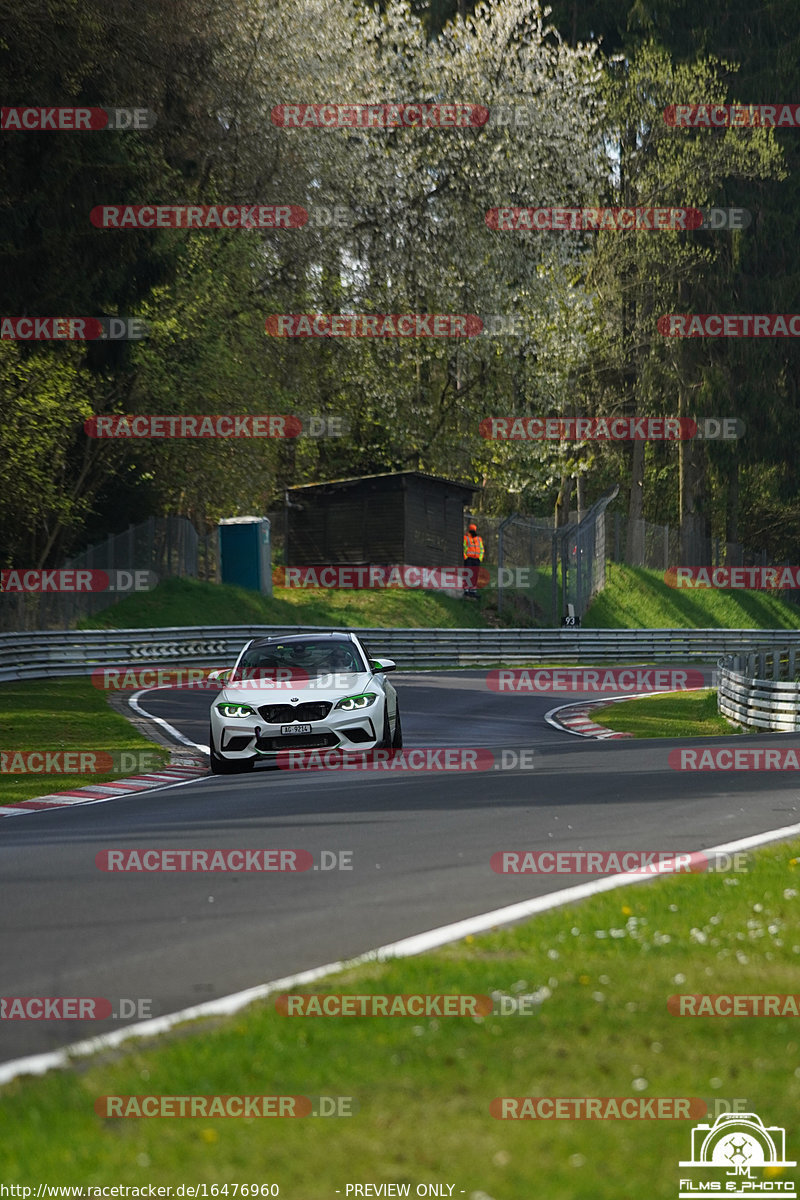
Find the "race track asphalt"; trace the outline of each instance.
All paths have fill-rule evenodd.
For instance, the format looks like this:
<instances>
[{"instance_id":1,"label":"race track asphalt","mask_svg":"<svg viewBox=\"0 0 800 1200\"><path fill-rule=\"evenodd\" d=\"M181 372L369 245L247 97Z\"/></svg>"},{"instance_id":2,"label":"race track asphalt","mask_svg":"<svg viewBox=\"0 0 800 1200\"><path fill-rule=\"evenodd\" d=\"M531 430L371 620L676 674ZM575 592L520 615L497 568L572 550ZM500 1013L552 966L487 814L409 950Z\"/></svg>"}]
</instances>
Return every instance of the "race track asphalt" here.
<instances>
[{"instance_id":1,"label":"race track asphalt","mask_svg":"<svg viewBox=\"0 0 800 1200\"><path fill-rule=\"evenodd\" d=\"M534 751L533 770L301 772L259 768L249 776L213 777L104 803L10 818L0 823L0 872L3 906L0 996L104 997L149 1002L149 1015L157 1016L318 965L352 956L409 935L580 882L585 876L495 874L489 864L497 850L696 850L794 823L799 809L794 772L675 772L667 763L674 740L592 742L552 729L543 714L571 696L496 693L487 688L483 671L396 676L407 747L475 747ZM304 848L318 861L321 850L350 852L352 869L287 873L106 873L97 868L94 857L105 849ZM129 1021L0 1021L0 1062L62 1046L125 1023ZM161 690L142 697L141 705L199 743L207 743L209 693ZM793 734L737 738L737 746L792 745ZM726 739L702 739L703 746L721 745Z\"/></svg>"}]
</instances>

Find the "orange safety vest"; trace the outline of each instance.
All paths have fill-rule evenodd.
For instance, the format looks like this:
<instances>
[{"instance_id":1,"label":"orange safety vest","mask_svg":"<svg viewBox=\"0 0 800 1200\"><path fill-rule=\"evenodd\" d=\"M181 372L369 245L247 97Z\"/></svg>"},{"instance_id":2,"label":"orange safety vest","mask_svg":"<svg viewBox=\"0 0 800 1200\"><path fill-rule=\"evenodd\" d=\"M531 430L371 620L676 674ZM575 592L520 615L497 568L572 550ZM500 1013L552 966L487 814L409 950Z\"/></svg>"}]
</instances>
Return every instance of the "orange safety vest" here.
<instances>
[{"instance_id":1,"label":"orange safety vest","mask_svg":"<svg viewBox=\"0 0 800 1200\"><path fill-rule=\"evenodd\" d=\"M476 558L482 562L485 554L483 539L479 536L465 533L463 541L463 556L465 559L470 558Z\"/></svg>"}]
</instances>

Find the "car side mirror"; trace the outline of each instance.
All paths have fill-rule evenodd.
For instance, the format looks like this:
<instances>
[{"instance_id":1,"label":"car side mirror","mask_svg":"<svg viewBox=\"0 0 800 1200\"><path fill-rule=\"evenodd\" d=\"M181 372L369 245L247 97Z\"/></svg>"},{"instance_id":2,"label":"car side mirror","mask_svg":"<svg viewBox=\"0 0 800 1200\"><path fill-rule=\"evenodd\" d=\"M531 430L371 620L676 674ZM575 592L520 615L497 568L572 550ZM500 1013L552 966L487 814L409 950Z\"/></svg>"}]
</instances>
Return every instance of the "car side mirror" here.
<instances>
[{"instance_id":1,"label":"car side mirror","mask_svg":"<svg viewBox=\"0 0 800 1200\"><path fill-rule=\"evenodd\" d=\"M372 660L370 664L373 673L394 671L396 668L396 663L390 659L385 659L381 661Z\"/></svg>"},{"instance_id":2,"label":"car side mirror","mask_svg":"<svg viewBox=\"0 0 800 1200\"><path fill-rule=\"evenodd\" d=\"M223 682L232 674L232 668L227 669L214 670L209 673L208 678L210 680Z\"/></svg>"}]
</instances>

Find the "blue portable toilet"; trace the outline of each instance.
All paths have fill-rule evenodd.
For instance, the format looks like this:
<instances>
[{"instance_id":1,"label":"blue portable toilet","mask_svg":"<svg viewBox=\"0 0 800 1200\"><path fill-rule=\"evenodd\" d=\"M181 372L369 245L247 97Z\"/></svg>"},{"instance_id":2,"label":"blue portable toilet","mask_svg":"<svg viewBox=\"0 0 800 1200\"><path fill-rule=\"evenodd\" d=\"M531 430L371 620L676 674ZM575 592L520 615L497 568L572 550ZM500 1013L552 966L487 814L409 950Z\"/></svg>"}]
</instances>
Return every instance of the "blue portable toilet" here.
<instances>
[{"instance_id":1,"label":"blue portable toilet","mask_svg":"<svg viewBox=\"0 0 800 1200\"><path fill-rule=\"evenodd\" d=\"M231 584L257 591L269 597L273 596L271 562L270 520L264 517L246 516L220 520L218 524L218 545L221 582Z\"/></svg>"}]
</instances>

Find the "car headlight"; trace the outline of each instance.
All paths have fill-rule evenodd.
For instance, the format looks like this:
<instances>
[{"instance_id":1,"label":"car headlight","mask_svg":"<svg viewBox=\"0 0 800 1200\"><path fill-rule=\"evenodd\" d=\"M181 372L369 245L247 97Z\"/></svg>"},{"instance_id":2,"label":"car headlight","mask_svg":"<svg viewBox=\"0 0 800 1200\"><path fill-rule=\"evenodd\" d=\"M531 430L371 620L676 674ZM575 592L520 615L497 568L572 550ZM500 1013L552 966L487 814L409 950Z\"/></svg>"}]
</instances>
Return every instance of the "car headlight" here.
<instances>
[{"instance_id":1,"label":"car headlight","mask_svg":"<svg viewBox=\"0 0 800 1200\"><path fill-rule=\"evenodd\" d=\"M223 703L217 706L218 711L226 718L242 718L255 715L255 710L250 706L245 704Z\"/></svg>"},{"instance_id":2,"label":"car headlight","mask_svg":"<svg viewBox=\"0 0 800 1200\"><path fill-rule=\"evenodd\" d=\"M335 708L350 711L358 709L363 709L373 704L377 698L377 694L373 693L366 693L358 695L345 697L336 703Z\"/></svg>"}]
</instances>

